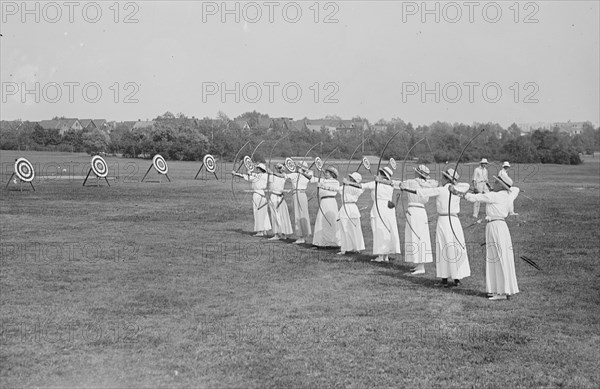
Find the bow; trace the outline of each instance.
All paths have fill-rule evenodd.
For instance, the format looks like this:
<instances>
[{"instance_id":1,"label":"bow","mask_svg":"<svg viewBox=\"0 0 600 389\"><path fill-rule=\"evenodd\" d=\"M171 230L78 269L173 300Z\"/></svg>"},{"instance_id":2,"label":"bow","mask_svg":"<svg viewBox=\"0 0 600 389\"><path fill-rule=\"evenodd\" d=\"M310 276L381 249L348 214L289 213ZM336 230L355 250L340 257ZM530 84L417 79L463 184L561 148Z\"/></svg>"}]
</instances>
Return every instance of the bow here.
<instances>
[{"instance_id":1,"label":"bow","mask_svg":"<svg viewBox=\"0 0 600 389\"><path fill-rule=\"evenodd\" d=\"M346 169L346 175L348 175L348 173L352 159L355 154L358 150L364 143L370 139L370 137L369 137L365 139L355 148L348 161L348 163ZM356 225L352 219L349 216L348 212L346 208L345 195L345 189L346 185L344 184L343 183L342 192L342 202L344 210L352 224L356 227ZM362 166L362 162L361 160L361 164Z\"/></svg>"},{"instance_id":2,"label":"bow","mask_svg":"<svg viewBox=\"0 0 600 389\"><path fill-rule=\"evenodd\" d=\"M270 171L271 169L272 155L278 143L279 143L286 138L291 134L291 132L278 139L273 146L269 155L269 160L268 165ZM279 207L283 201L283 196L282 199L279 203L277 207L278 209Z\"/></svg>"},{"instance_id":3,"label":"bow","mask_svg":"<svg viewBox=\"0 0 600 389\"><path fill-rule=\"evenodd\" d=\"M250 156L251 161L253 157L258 148L266 141L262 140L255 148Z\"/></svg>"},{"instance_id":4,"label":"bow","mask_svg":"<svg viewBox=\"0 0 600 389\"><path fill-rule=\"evenodd\" d=\"M401 178L401 182L404 182L405 165L408 157L410 153L419 143L423 141L427 137L424 137L413 145L408 151L403 161L402 168ZM409 227L413 233L417 238L420 242L421 238L420 237L413 228L410 222L408 217L405 216L406 221ZM400 193L398 197L400 199L400 203L402 210L405 215L408 213L410 217L410 214L405 209L403 205L403 202L401 198L402 194L401 190Z\"/></svg>"},{"instance_id":5,"label":"bow","mask_svg":"<svg viewBox=\"0 0 600 389\"><path fill-rule=\"evenodd\" d=\"M265 141L266 140L261 140L257 146L254 149L251 155L250 156L250 160L252 160L254 164L253 158L253 157L255 153L258 149ZM267 196L265 196L266 202L267 204L269 201L269 197ZM269 175L268 171L267 174L267 180L269 176Z\"/></svg>"},{"instance_id":6,"label":"bow","mask_svg":"<svg viewBox=\"0 0 600 389\"><path fill-rule=\"evenodd\" d=\"M319 142L309 148L302 160L302 162L305 162L305 160L308 155L314 148L320 144L322 144L322 141ZM298 172L298 179L297 179L294 193L296 193L297 195L298 189L298 184L300 180L300 176L301 174L302 173ZM298 202L298 206L301 211L301 204L299 200Z\"/></svg>"},{"instance_id":7,"label":"bow","mask_svg":"<svg viewBox=\"0 0 600 389\"><path fill-rule=\"evenodd\" d=\"M269 155L269 162L268 164L270 170L271 168L272 155L278 143L287 138L291 133L287 133L289 134L285 135L275 142Z\"/></svg>"},{"instance_id":8,"label":"bow","mask_svg":"<svg viewBox=\"0 0 600 389\"><path fill-rule=\"evenodd\" d=\"M233 169L235 169L236 161L240 153L250 142L251 141L247 141L238 151L235 156L233 162ZM233 185L234 181L232 176L232 184L231 191L232 189L232 194L234 201L236 201L235 197L234 184ZM239 169L240 168L236 169L239 170ZM241 165L240 166L241 168Z\"/></svg>"},{"instance_id":9,"label":"bow","mask_svg":"<svg viewBox=\"0 0 600 389\"><path fill-rule=\"evenodd\" d=\"M289 133L285 135L275 142L269 155L269 163L268 165L270 170L271 168L271 161L272 155L277 144L291 135L291 132L287 132ZM284 122L285 128L288 129L287 124L284 120Z\"/></svg>"},{"instance_id":10,"label":"bow","mask_svg":"<svg viewBox=\"0 0 600 389\"><path fill-rule=\"evenodd\" d=\"M402 130L399 130L388 140L384 147L379 160L376 172L376 174L379 174L379 171L383 157L384 153L388 146L391 142ZM378 215L383 224L389 232L391 232L390 228L386 225L380 213L380 211L378 205L377 188L378 190L378 182L376 179L375 184L375 204Z\"/></svg>"},{"instance_id":11,"label":"bow","mask_svg":"<svg viewBox=\"0 0 600 389\"><path fill-rule=\"evenodd\" d=\"M326 214L322 211L321 204L321 200L319 197L319 186L321 178L321 175L325 167L325 165L328 159L338 148L339 147L336 147L327 155L323 163L322 167L319 171L319 175L318 179L317 190L316 195L318 203L318 209L323 215L325 219L331 227L332 224L327 218Z\"/></svg>"},{"instance_id":12,"label":"bow","mask_svg":"<svg viewBox=\"0 0 600 389\"><path fill-rule=\"evenodd\" d=\"M457 160L452 177L452 181L454 181L455 177L461 158L468 147L473 141L485 131L485 127L483 129L470 139L469 141L462 150ZM453 228L452 222L451 211L451 206L452 192L449 196L448 207L448 215L450 227L453 234L456 240L463 249L465 248L458 238Z\"/></svg>"}]
</instances>

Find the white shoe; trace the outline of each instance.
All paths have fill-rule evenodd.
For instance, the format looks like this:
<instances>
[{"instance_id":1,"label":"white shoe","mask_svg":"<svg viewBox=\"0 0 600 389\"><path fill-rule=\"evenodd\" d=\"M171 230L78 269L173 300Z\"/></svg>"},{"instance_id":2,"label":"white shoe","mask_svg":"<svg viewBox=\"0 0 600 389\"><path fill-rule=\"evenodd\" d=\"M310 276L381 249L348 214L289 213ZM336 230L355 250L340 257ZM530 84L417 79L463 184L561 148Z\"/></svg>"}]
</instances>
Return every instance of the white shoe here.
<instances>
[{"instance_id":1,"label":"white shoe","mask_svg":"<svg viewBox=\"0 0 600 389\"><path fill-rule=\"evenodd\" d=\"M263 237L264 235L264 233L260 232L256 234L253 235L256 237Z\"/></svg>"},{"instance_id":2,"label":"white shoe","mask_svg":"<svg viewBox=\"0 0 600 389\"><path fill-rule=\"evenodd\" d=\"M292 243L297 244L302 244L306 243L305 239L299 239L294 242Z\"/></svg>"},{"instance_id":3,"label":"white shoe","mask_svg":"<svg viewBox=\"0 0 600 389\"><path fill-rule=\"evenodd\" d=\"M341 251L336 254L338 255L345 255L345 252Z\"/></svg>"},{"instance_id":4,"label":"white shoe","mask_svg":"<svg viewBox=\"0 0 600 389\"><path fill-rule=\"evenodd\" d=\"M410 272L411 275L420 275L425 274L425 270L415 270Z\"/></svg>"},{"instance_id":5,"label":"white shoe","mask_svg":"<svg viewBox=\"0 0 600 389\"><path fill-rule=\"evenodd\" d=\"M371 262L383 262L385 261L383 257L384 256L379 256L373 259L371 259Z\"/></svg>"},{"instance_id":6,"label":"white shoe","mask_svg":"<svg viewBox=\"0 0 600 389\"><path fill-rule=\"evenodd\" d=\"M281 239L277 236L274 236L268 239L270 241L278 240Z\"/></svg>"},{"instance_id":7,"label":"white shoe","mask_svg":"<svg viewBox=\"0 0 600 389\"><path fill-rule=\"evenodd\" d=\"M504 294L494 294L490 297L487 298L490 300L506 300L507 298L508 297Z\"/></svg>"}]
</instances>

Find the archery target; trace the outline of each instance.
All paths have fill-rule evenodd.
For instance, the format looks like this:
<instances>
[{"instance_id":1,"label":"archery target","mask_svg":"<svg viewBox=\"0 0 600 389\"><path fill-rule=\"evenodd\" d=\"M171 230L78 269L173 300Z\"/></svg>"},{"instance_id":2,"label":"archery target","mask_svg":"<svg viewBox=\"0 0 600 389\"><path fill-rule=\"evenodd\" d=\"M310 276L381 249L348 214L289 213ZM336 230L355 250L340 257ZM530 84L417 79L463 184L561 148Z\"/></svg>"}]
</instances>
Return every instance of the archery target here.
<instances>
[{"instance_id":1,"label":"archery target","mask_svg":"<svg viewBox=\"0 0 600 389\"><path fill-rule=\"evenodd\" d=\"M323 167L323 163L320 157L316 157L314 163L315 161L315 165L317 169L317 170L321 171L321 170Z\"/></svg>"},{"instance_id":2,"label":"archery target","mask_svg":"<svg viewBox=\"0 0 600 389\"><path fill-rule=\"evenodd\" d=\"M245 156L243 162L244 160L244 165L249 173L253 171L255 166L252 160L249 156Z\"/></svg>"},{"instance_id":3,"label":"archery target","mask_svg":"<svg viewBox=\"0 0 600 389\"><path fill-rule=\"evenodd\" d=\"M167 174L168 172L168 167L166 162L164 158L159 154L158 154L153 157L153 162L152 160L153 165L158 172L158 173L163 174Z\"/></svg>"},{"instance_id":4,"label":"archery target","mask_svg":"<svg viewBox=\"0 0 600 389\"><path fill-rule=\"evenodd\" d=\"M397 164L394 158L390 158L389 163L391 168L395 170L397 168Z\"/></svg>"},{"instance_id":5,"label":"archery target","mask_svg":"<svg viewBox=\"0 0 600 389\"><path fill-rule=\"evenodd\" d=\"M104 159L100 156L97 155L93 157L92 156L91 165L93 171L96 175L97 176L101 178L105 178L108 174L108 168L106 163Z\"/></svg>"},{"instance_id":6,"label":"archery target","mask_svg":"<svg viewBox=\"0 0 600 389\"><path fill-rule=\"evenodd\" d=\"M289 157L288 156L285 160L285 165L287 169L291 172L295 172L296 170L296 166L293 160Z\"/></svg>"},{"instance_id":7,"label":"archery target","mask_svg":"<svg viewBox=\"0 0 600 389\"><path fill-rule=\"evenodd\" d=\"M370 163L367 157L363 157L362 162L363 166L368 170L370 170Z\"/></svg>"},{"instance_id":8,"label":"archery target","mask_svg":"<svg viewBox=\"0 0 600 389\"><path fill-rule=\"evenodd\" d=\"M206 154L203 160L204 165L209 173L214 173L216 170L216 165L215 160L213 156L209 154Z\"/></svg>"},{"instance_id":9,"label":"archery target","mask_svg":"<svg viewBox=\"0 0 600 389\"><path fill-rule=\"evenodd\" d=\"M33 166L27 159L23 158L19 158L15 163L14 168L15 166L15 173L19 179L25 182L30 182L33 180L35 175Z\"/></svg>"}]
</instances>

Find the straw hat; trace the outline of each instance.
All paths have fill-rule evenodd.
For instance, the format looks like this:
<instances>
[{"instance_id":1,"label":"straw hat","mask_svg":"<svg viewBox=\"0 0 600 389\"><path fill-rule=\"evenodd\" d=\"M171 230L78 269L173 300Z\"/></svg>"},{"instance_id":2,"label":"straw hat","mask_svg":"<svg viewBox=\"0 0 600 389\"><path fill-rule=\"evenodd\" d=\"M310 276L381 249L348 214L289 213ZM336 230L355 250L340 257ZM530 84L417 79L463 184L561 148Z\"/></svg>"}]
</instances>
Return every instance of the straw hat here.
<instances>
[{"instance_id":1,"label":"straw hat","mask_svg":"<svg viewBox=\"0 0 600 389\"><path fill-rule=\"evenodd\" d=\"M513 180L509 177L507 176L503 178L497 177L499 176L494 176L494 180L495 178L497 182L501 183L503 187L507 190L510 190L513 184Z\"/></svg>"},{"instance_id":2,"label":"straw hat","mask_svg":"<svg viewBox=\"0 0 600 389\"><path fill-rule=\"evenodd\" d=\"M456 182L460 177L458 173L455 173L455 170L452 168L448 168L447 170L442 172L442 173L446 178L452 182Z\"/></svg>"},{"instance_id":3,"label":"straw hat","mask_svg":"<svg viewBox=\"0 0 600 389\"><path fill-rule=\"evenodd\" d=\"M420 165L416 168L414 168L415 172L425 179L428 179L430 176L430 171L428 167L424 165Z\"/></svg>"},{"instance_id":4,"label":"straw hat","mask_svg":"<svg viewBox=\"0 0 600 389\"><path fill-rule=\"evenodd\" d=\"M391 180L393 176L393 171L390 167L386 166L382 168L379 171L384 174L387 178L389 180Z\"/></svg>"},{"instance_id":5,"label":"straw hat","mask_svg":"<svg viewBox=\"0 0 600 389\"><path fill-rule=\"evenodd\" d=\"M349 174L349 178L350 177L358 184L360 184L362 180L362 178L361 174L357 172L352 172L354 173Z\"/></svg>"}]
</instances>

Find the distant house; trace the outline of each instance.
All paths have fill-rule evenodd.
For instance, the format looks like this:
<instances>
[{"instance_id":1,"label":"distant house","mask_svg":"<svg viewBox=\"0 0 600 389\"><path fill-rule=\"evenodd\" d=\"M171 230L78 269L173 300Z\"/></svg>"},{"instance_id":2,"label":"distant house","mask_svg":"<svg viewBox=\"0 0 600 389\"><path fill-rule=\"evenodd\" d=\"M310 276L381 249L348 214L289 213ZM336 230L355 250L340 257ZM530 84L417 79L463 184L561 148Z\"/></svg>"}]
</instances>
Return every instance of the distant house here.
<instances>
[{"instance_id":1,"label":"distant house","mask_svg":"<svg viewBox=\"0 0 600 389\"><path fill-rule=\"evenodd\" d=\"M306 119L305 124L306 128L312 131L320 131L324 129L332 135L336 133L341 133L345 135L355 133L361 132L369 128L367 121L358 121L338 119L314 119L316 120Z\"/></svg>"},{"instance_id":2,"label":"distant house","mask_svg":"<svg viewBox=\"0 0 600 389\"><path fill-rule=\"evenodd\" d=\"M111 127L109 124L106 119L93 119L93 121L96 127L97 128L106 132L110 132Z\"/></svg>"},{"instance_id":3,"label":"distant house","mask_svg":"<svg viewBox=\"0 0 600 389\"><path fill-rule=\"evenodd\" d=\"M150 129L154 126L155 122L153 120L149 121L144 121L138 120L140 121L134 122L134 123L131 129L131 130L140 129Z\"/></svg>"},{"instance_id":4,"label":"distant house","mask_svg":"<svg viewBox=\"0 0 600 389\"><path fill-rule=\"evenodd\" d=\"M371 127L374 132L385 132L387 129L387 125L383 125L375 124L377 125L372 125Z\"/></svg>"},{"instance_id":5,"label":"distant house","mask_svg":"<svg viewBox=\"0 0 600 389\"><path fill-rule=\"evenodd\" d=\"M292 120L289 118L262 118L257 119L253 118L247 119L238 119L233 121L243 130L260 129L267 130L277 128L282 129L291 128L291 124Z\"/></svg>"},{"instance_id":6,"label":"distant house","mask_svg":"<svg viewBox=\"0 0 600 389\"><path fill-rule=\"evenodd\" d=\"M565 123L555 123L556 127L558 127L559 131L562 132L566 133L570 136L572 136L577 135L582 133L584 126L585 122L571 122L569 121Z\"/></svg>"},{"instance_id":7,"label":"distant house","mask_svg":"<svg viewBox=\"0 0 600 389\"><path fill-rule=\"evenodd\" d=\"M546 122L522 123L518 125L521 130L521 135L526 135L538 129L547 130L551 131L557 128L559 132L567 133L570 137L582 133L584 126L586 122L573 122L569 121L567 122L556 122L552 123Z\"/></svg>"},{"instance_id":8,"label":"distant house","mask_svg":"<svg viewBox=\"0 0 600 389\"><path fill-rule=\"evenodd\" d=\"M43 129L50 130L56 129L59 130L59 134L62 135L70 130L77 130L75 131L83 130L83 127L80 121L76 118L66 118L62 119L43 120L38 123Z\"/></svg>"},{"instance_id":9,"label":"distant house","mask_svg":"<svg viewBox=\"0 0 600 389\"><path fill-rule=\"evenodd\" d=\"M80 119L81 127L82 125L83 129L87 131L92 130L96 128L95 124L92 119Z\"/></svg>"},{"instance_id":10,"label":"distant house","mask_svg":"<svg viewBox=\"0 0 600 389\"><path fill-rule=\"evenodd\" d=\"M251 120L235 120L234 122L243 130L249 130L253 127L251 125L253 121Z\"/></svg>"}]
</instances>

